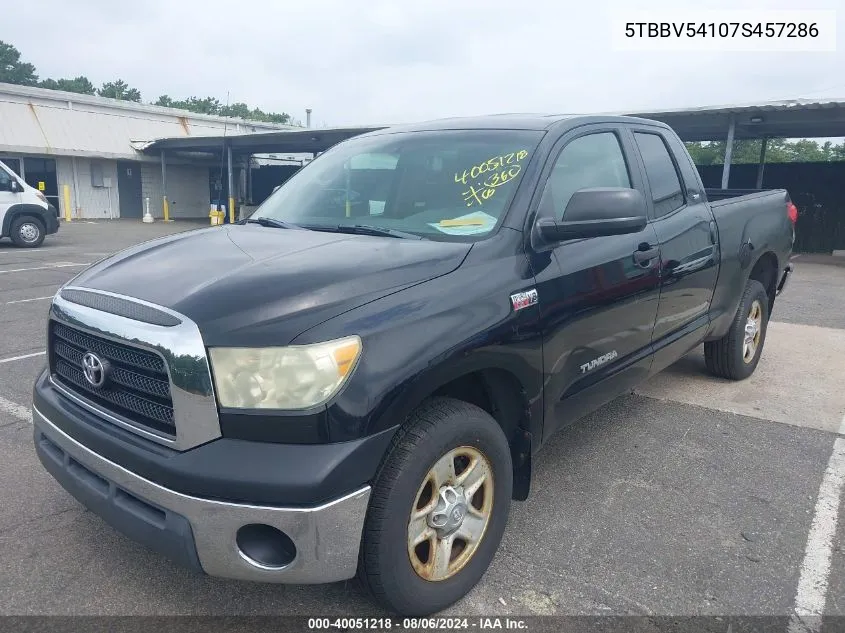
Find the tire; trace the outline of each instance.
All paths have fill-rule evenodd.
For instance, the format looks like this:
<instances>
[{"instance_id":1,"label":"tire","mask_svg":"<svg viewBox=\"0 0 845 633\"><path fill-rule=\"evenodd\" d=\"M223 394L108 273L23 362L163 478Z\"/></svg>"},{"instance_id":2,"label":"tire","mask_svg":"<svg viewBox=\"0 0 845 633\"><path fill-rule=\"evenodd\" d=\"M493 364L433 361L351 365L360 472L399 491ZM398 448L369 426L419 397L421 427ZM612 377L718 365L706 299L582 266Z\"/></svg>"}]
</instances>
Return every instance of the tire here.
<instances>
[{"instance_id":1,"label":"tire","mask_svg":"<svg viewBox=\"0 0 845 633\"><path fill-rule=\"evenodd\" d=\"M21 216L13 220L10 231L10 236L15 245L19 247L32 248L40 246L44 241L46 229L42 221L36 217L30 216Z\"/></svg>"},{"instance_id":2,"label":"tire","mask_svg":"<svg viewBox=\"0 0 845 633\"><path fill-rule=\"evenodd\" d=\"M488 414L477 406L451 398L433 398L421 405L398 431L376 476L364 528L358 568L358 577L362 585L379 604L391 611L407 616L424 616L440 611L460 599L474 587L488 568L500 543L508 519L513 483L513 473L509 444L499 424ZM452 498L443 486L445 500L441 499L433 485L444 470L434 466L450 463L454 464L453 492L465 490L458 481L478 481L480 474L487 472L476 493L469 497L460 527L448 524L444 527L455 529L451 537L452 558L432 556L450 537L432 539L437 534L429 520L442 523L454 519L459 505L443 505ZM431 534L414 547L409 544L411 530L420 535ZM460 537L468 532L476 534L475 544ZM411 522L413 513L426 515ZM449 565L437 567L438 560L445 560ZM487 516L486 523L479 515Z\"/></svg>"},{"instance_id":3,"label":"tire","mask_svg":"<svg viewBox=\"0 0 845 633\"><path fill-rule=\"evenodd\" d=\"M764 346L769 316L769 298L762 284L755 280L748 280L740 304L730 329L724 337L716 341L706 342L704 346L706 366L709 372L716 376L733 380L742 380L748 377L755 371ZM757 324L757 330L752 340L757 342L753 346L745 344L746 327L753 319Z\"/></svg>"}]
</instances>

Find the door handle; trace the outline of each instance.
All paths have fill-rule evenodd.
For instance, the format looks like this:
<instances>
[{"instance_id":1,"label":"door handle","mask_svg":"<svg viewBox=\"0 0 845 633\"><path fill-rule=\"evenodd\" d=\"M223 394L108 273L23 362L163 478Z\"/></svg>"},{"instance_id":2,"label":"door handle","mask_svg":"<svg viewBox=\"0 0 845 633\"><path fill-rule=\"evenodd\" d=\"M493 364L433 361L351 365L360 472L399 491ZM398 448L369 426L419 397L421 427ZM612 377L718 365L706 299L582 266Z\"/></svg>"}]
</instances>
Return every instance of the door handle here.
<instances>
[{"instance_id":1,"label":"door handle","mask_svg":"<svg viewBox=\"0 0 845 633\"><path fill-rule=\"evenodd\" d=\"M640 266L649 265L651 261L658 257L660 252L658 248L649 248L644 250L640 249L634 251L633 256L634 261Z\"/></svg>"}]
</instances>

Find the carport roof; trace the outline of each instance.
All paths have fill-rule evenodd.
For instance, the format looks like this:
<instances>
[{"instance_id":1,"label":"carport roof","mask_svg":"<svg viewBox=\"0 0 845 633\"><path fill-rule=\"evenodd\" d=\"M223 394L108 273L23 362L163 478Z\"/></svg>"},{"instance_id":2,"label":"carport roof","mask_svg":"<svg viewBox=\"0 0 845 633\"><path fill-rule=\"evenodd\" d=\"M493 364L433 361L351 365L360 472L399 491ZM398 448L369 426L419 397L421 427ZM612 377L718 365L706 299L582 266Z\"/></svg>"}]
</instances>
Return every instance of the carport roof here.
<instances>
[{"instance_id":1,"label":"carport roof","mask_svg":"<svg viewBox=\"0 0 845 633\"><path fill-rule=\"evenodd\" d=\"M616 111L599 114L633 116L657 120L668 124L685 141L712 141L725 139L732 120L734 121L734 139L845 137L845 99L797 99L789 100L646 111ZM148 154L157 154L162 150L180 152L219 152L226 145L231 146L234 153L318 153L347 138L391 126L374 126L344 127L265 132L228 136L221 135L202 137L164 138L141 144L136 144L136 148Z\"/></svg>"},{"instance_id":2,"label":"carport roof","mask_svg":"<svg viewBox=\"0 0 845 633\"><path fill-rule=\"evenodd\" d=\"M235 136L216 136L185 138L165 138L156 140L139 147L144 153L158 153L162 151L189 152L215 152L223 150L224 144L232 148L233 153L263 154L268 153L319 153L348 138L387 127L385 126L368 126L366 127L310 128L301 130L254 133Z\"/></svg>"},{"instance_id":3,"label":"carport roof","mask_svg":"<svg viewBox=\"0 0 845 633\"><path fill-rule=\"evenodd\" d=\"M725 140L732 118L735 122L734 139L786 138L845 137L845 99L828 99L820 100L798 99L790 100L640 112L624 112L629 115L657 120L668 124L685 141L706 141Z\"/></svg>"}]
</instances>

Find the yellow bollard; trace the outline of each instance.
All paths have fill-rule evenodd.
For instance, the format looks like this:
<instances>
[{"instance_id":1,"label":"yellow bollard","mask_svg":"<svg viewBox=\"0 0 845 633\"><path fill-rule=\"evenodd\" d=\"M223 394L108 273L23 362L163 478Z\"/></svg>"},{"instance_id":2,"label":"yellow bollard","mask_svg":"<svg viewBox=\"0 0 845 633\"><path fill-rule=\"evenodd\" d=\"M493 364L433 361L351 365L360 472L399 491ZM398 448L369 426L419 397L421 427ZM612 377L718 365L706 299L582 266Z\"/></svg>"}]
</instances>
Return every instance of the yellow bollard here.
<instances>
[{"instance_id":1,"label":"yellow bollard","mask_svg":"<svg viewBox=\"0 0 845 633\"><path fill-rule=\"evenodd\" d=\"M170 221L169 216L169 206L167 198L167 196L163 196L163 218L164 222L168 222Z\"/></svg>"},{"instance_id":2,"label":"yellow bollard","mask_svg":"<svg viewBox=\"0 0 845 633\"><path fill-rule=\"evenodd\" d=\"M234 197L229 197L229 219L232 224L235 222L235 202Z\"/></svg>"},{"instance_id":3,"label":"yellow bollard","mask_svg":"<svg viewBox=\"0 0 845 633\"><path fill-rule=\"evenodd\" d=\"M66 183L63 187L64 200L65 212L65 220L69 223L72 219L71 204L70 187Z\"/></svg>"}]
</instances>

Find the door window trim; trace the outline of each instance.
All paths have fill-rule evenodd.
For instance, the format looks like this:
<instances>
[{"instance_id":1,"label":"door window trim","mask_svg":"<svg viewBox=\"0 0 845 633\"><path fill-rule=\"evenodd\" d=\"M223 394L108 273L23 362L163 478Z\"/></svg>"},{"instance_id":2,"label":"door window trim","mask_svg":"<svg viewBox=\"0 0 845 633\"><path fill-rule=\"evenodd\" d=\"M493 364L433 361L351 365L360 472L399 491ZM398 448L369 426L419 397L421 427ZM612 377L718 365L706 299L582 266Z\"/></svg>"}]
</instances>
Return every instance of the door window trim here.
<instances>
[{"instance_id":1,"label":"door window trim","mask_svg":"<svg viewBox=\"0 0 845 633\"><path fill-rule=\"evenodd\" d=\"M624 124L615 122L606 123L587 123L568 130L555 141L544 163L533 195L530 201L524 225L524 231L529 245L534 252L541 252L588 238L573 239L549 245L535 243L535 229L537 221L540 217L538 213L539 207L547 182L562 151L573 141L584 136L602 133L613 133L618 141L625 163L631 187L641 192L647 200L647 214L650 221L651 215L650 190L646 190L639 156L633 138Z\"/></svg>"},{"instance_id":2,"label":"door window trim","mask_svg":"<svg viewBox=\"0 0 845 633\"><path fill-rule=\"evenodd\" d=\"M662 128L656 127L652 128L640 125L628 124L631 142L636 150L637 158L642 174L647 193L646 198L649 223L671 217L687 208L689 204L689 191L673 151ZM680 185L684 201L682 205L670 212L656 217L655 204L667 199L668 195L658 200L654 200L645 163L635 137L636 133L657 135L662 142L668 153Z\"/></svg>"}]
</instances>

